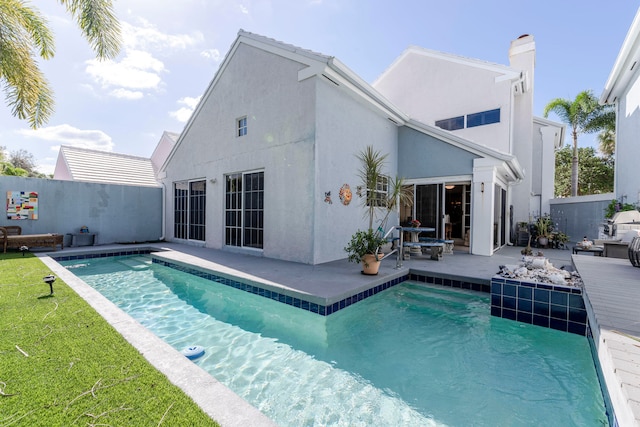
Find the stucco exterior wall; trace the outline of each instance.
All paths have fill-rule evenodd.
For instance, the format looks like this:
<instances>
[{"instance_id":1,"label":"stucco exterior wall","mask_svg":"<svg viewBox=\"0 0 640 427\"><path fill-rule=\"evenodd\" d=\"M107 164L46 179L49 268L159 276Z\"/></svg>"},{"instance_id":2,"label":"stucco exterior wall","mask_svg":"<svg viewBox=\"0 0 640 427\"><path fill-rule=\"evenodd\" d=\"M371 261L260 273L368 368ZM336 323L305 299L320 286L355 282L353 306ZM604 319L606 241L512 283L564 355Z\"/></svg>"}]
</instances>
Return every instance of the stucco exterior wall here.
<instances>
[{"instance_id":1,"label":"stucco exterior wall","mask_svg":"<svg viewBox=\"0 0 640 427\"><path fill-rule=\"evenodd\" d=\"M59 234L78 233L81 226L87 226L92 233L98 233L98 244L155 241L162 237L162 192L161 188L116 185L6 176L0 176L0 190L6 201L7 191L38 191L38 202L39 218L35 220L7 220L6 210L0 218L0 226L11 225L21 225L23 234L57 233Z\"/></svg>"},{"instance_id":2,"label":"stucco exterior wall","mask_svg":"<svg viewBox=\"0 0 640 427\"><path fill-rule=\"evenodd\" d=\"M420 132L407 127L401 127L399 131L398 144L399 171L400 175L408 179L468 175L473 174L473 160L479 156Z\"/></svg>"},{"instance_id":3,"label":"stucco exterior wall","mask_svg":"<svg viewBox=\"0 0 640 427\"><path fill-rule=\"evenodd\" d=\"M311 262L312 230L308 216L312 212L313 198L307 196L315 193L314 169L315 111L315 85L311 78L298 83L298 70L302 68L301 64L246 45L241 44L235 53L190 125L183 133L183 138L169 160L163 181L168 189L166 237L173 239L173 181L203 178L207 180L206 215L206 247L221 248L224 244L224 212L225 176L230 173L263 170L265 177L264 256L307 263ZM248 134L237 138L237 119L247 116Z\"/></svg>"},{"instance_id":4,"label":"stucco exterior wall","mask_svg":"<svg viewBox=\"0 0 640 427\"><path fill-rule=\"evenodd\" d=\"M638 172L638 167L640 163L640 143L638 139L640 132L640 77L636 74L634 80L628 84L626 91L620 98L618 102L616 136L615 169L615 193L618 198L624 198L625 203L640 203L640 178Z\"/></svg>"},{"instance_id":5,"label":"stucco exterior wall","mask_svg":"<svg viewBox=\"0 0 640 427\"><path fill-rule=\"evenodd\" d=\"M511 82L507 80L498 82L494 81L499 74L493 71L443 59L416 54L409 54L388 70L373 86L392 102L414 119L435 127L435 121L501 108L500 123L451 131L459 136L503 152L509 152L509 143L511 100Z\"/></svg>"},{"instance_id":6,"label":"stucco exterior wall","mask_svg":"<svg viewBox=\"0 0 640 427\"><path fill-rule=\"evenodd\" d=\"M384 172L394 178L397 173L397 127L384 116L353 96L322 78L317 78L317 94L316 176L317 188L313 198L315 206L314 239L314 260L318 263L345 258L346 254L343 249L348 243L352 234L359 229L366 229L369 223L363 216L365 211L361 199L356 194L357 186L362 184L358 175L361 165L356 156L369 145L387 156ZM344 184L348 184L354 196L350 204L344 206L339 197L339 190ZM397 215L392 214L387 224L387 229L392 225L397 225ZM324 193L331 191L332 204L324 202Z\"/></svg>"}]
</instances>

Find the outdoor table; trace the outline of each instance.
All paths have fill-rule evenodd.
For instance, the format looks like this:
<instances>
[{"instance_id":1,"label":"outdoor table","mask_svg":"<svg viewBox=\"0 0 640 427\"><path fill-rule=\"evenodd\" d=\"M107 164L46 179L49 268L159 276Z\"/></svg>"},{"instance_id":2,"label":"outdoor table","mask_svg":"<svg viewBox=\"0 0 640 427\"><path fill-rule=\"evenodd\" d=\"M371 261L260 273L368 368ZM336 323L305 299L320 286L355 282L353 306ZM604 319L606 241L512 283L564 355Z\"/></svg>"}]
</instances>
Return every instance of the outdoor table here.
<instances>
[{"instance_id":1,"label":"outdoor table","mask_svg":"<svg viewBox=\"0 0 640 427\"><path fill-rule=\"evenodd\" d=\"M411 242L415 243L419 243L419 237L420 233L425 232L434 232L436 228L426 227L402 227L402 231L411 232ZM421 254L422 252L420 247L410 247L410 253L417 254Z\"/></svg>"}]
</instances>

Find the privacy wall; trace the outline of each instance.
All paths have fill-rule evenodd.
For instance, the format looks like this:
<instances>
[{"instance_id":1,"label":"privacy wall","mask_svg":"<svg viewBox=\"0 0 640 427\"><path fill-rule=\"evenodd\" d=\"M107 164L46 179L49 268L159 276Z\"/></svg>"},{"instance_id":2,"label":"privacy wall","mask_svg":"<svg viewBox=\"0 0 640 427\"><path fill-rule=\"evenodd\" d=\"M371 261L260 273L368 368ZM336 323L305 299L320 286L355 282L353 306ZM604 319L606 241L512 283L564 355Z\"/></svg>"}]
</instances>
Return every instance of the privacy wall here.
<instances>
[{"instance_id":1,"label":"privacy wall","mask_svg":"<svg viewBox=\"0 0 640 427\"><path fill-rule=\"evenodd\" d=\"M162 236L162 188L115 185L7 176L0 176L0 194L3 200L1 205L0 226L20 225L23 234L57 233L65 235L79 232L82 226L88 227L91 233L97 233L97 244L141 242L159 240ZM7 218L7 193L16 195L16 192L37 193L37 219L12 220ZM66 246L70 239L65 239Z\"/></svg>"}]
</instances>

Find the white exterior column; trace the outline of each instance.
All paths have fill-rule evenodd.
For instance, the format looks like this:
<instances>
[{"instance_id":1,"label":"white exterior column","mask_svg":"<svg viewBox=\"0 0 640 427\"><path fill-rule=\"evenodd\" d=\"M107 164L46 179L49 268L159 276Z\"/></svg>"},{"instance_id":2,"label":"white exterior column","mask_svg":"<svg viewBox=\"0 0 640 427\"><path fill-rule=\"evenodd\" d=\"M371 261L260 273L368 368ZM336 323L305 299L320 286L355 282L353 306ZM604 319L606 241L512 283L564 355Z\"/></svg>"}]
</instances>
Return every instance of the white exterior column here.
<instances>
[{"instance_id":1,"label":"white exterior column","mask_svg":"<svg viewBox=\"0 0 640 427\"><path fill-rule=\"evenodd\" d=\"M494 200L495 196L494 191L494 184L496 180L496 173L495 166L488 163L486 159L475 159L474 164L472 195L472 213L471 236L471 254L478 255L491 256L493 252L493 234Z\"/></svg>"}]
</instances>

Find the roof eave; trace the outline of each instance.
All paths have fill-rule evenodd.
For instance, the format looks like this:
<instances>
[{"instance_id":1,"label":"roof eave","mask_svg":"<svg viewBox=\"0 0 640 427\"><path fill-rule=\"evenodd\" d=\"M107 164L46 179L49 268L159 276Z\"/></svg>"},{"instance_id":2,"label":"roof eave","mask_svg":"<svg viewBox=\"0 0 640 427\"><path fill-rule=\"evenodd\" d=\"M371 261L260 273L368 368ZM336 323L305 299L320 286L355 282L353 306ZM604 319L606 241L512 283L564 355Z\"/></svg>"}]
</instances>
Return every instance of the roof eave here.
<instances>
[{"instance_id":1,"label":"roof eave","mask_svg":"<svg viewBox=\"0 0 640 427\"><path fill-rule=\"evenodd\" d=\"M625 89L627 83L638 68L638 64L636 62L640 60L640 7L636 14L619 52L611 72L608 78L603 91L600 97L600 104L613 104Z\"/></svg>"}]
</instances>

